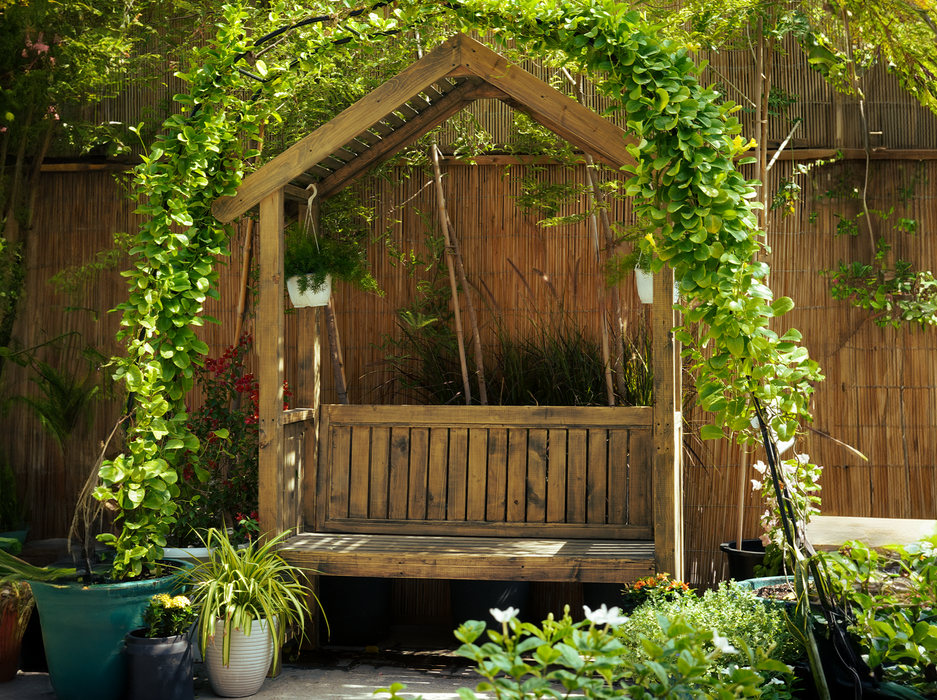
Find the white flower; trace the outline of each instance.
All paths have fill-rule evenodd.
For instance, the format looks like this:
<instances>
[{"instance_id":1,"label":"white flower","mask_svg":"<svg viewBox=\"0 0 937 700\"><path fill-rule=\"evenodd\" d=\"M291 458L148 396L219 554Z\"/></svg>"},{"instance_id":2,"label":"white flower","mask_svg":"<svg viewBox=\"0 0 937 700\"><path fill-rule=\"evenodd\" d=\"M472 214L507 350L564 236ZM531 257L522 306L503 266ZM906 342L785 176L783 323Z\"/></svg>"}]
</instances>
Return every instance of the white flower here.
<instances>
[{"instance_id":1,"label":"white flower","mask_svg":"<svg viewBox=\"0 0 937 700\"><path fill-rule=\"evenodd\" d=\"M597 625L607 624L613 626L620 625L628 621L628 617L621 614L620 608L614 607L609 610L604 602L600 608L594 611L587 606L583 605L586 619Z\"/></svg>"},{"instance_id":2,"label":"white flower","mask_svg":"<svg viewBox=\"0 0 937 700\"><path fill-rule=\"evenodd\" d=\"M778 678L772 678L768 681L768 685L784 685L784 681Z\"/></svg>"},{"instance_id":3,"label":"white flower","mask_svg":"<svg viewBox=\"0 0 937 700\"><path fill-rule=\"evenodd\" d=\"M762 487L762 482L756 479L751 479L752 486L753 490L760 490Z\"/></svg>"},{"instance_id":4,"label":"white flower","mask_svg":"<svg viewBox=\"0 0 937 700\"><path fill-rule=\"evenodd\" d=\"M801 465L805 465L809 463L809 455L805 454L795 454L793 458L801 464Z\"/></svg>"},{"instance_id":5,"label":"white flower","mask_svg":"<svg viewBox=\"0 0 937 700\"><path fill-rule=\"evenodd\" d=\"M713 639L713 644L723 653L727 654L738 653L738 650L729 643L728 638L720 636L716 629L712 629Z\"/></svg>"},{"instance_id":6,"label":"white flower","mask_svg":"<svg viewBox=\"0 0 937 700\"><path fill-rule=\"evenodd\" d=\"M762 474L766 474L767 466L763 461L759 461L754 464L753 467L755 470Z\"/></svg>"},{"instance_id":7,"label":"white flower","mask_svg":"<svg viewBox=\"0 0 937 700\"><path fill-rule=\"evenodd\" d=\"M519 610L513 607L509 607L508 609L503 611L496 608L491 608L490 612L497 622L501 623L505 623L512 619L517 617Z\"/></svg>"}]
</instances>

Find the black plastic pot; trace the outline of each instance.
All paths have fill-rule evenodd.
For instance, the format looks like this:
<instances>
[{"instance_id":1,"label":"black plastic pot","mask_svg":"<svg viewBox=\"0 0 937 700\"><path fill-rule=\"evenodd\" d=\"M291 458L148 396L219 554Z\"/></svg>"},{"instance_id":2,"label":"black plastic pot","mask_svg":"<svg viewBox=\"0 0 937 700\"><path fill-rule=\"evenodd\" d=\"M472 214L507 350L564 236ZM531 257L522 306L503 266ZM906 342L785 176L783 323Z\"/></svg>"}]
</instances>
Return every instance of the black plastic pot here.
<instances>
[{"instance_id":1,"label":"black plastic pot","mask_svg":"<svg viewBox=\"0 0 937 700\"><path fill-rule=\"evenodd\" d=\"M501 630L501 624L496 622L490 613L490 609L495 608L502 610L512 607L520 611L519 618L524 619L522 614L528 611L530 596L530 582L499 581L450 580L451 621L454 629L468 620L480 620L486 622L488 629Z\"/></svg>"},{"instance_id":2,"label":"black plastic pot","mask_svg":"<svg viewBox=\"0 0 937 700\"><path fill-rule=\"evenodd\" d=\"M764 546L760 539L747 539L742 541L742 549L736 548L736 541L725 542L720 545L720 550L726 553L728 558L730 578L740 581L747 580L755 577L755 566L763 564L765 554Z\"/></svg>"},{"instance_id":3,"label":"black plastic pot","mask_svg":"<svg viewBox=\"0 0 937 700\"><path fill-rule=\"evenodd\" d=\"M334 645L347 646L377 645L389 636L392 594L390 579L335 576L321 576L320 581L320 598L328 620L329 633L327 637L324 623L320 627L320 641Z\"/></svg>"},{"instance_id":4,"label":"black plastic pot","mask_svg":"<svg viewBox=\"0 0 937 700\"><path fill-rule=\"evenodd\" d=\"M128 675L126 700L193 700L194 694L192 647L189 633L170 637L150 638L145 637L145 628L139 628L128 633L125 638L125 653L127 657Z\"/></svg>"}]
</instances>

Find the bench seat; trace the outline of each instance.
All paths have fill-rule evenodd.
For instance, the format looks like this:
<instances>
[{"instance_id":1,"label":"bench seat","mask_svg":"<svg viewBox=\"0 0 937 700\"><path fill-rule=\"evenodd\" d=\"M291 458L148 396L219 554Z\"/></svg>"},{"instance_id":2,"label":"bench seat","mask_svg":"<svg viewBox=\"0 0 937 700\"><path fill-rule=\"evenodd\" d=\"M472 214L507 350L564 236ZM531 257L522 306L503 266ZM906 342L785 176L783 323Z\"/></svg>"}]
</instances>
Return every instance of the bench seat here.
<instances>
[{"instance_id":1,"label":"bench seat","mask_svg":"<svg viewBox=\"0 0 937 700\"><path fill-rule=\"evenodd\" d=\"M371 577L618 583L635 580L655 573L655 550L653 540L549 539L369 534L304 533L289 538L278 552L289 563L327 575Z\"/></svg>"}]
</instances>

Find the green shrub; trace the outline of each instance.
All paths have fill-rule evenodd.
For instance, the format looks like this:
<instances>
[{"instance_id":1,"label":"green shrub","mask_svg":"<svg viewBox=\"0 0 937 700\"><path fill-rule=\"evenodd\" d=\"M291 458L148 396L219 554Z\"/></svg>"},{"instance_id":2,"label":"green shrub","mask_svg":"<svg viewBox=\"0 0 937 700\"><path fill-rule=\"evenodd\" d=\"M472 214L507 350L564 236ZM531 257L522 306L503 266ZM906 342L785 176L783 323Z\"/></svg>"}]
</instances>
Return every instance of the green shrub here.
<instances>
[{"instance_id":1,"label":"green shrub","mask_svg":"<svg viewBox=\"0 0 937 700\"><path fill-rule=\"evenodd\" d=\"M686 595L675 597L654 597L634 611L628 620L618 628L618 636L623 645L622 658L629 663L648 660L646 645L641 642L643 637L657 644L664 644L667 637L660 624L660 616L670 619L681 618L688 624L699 629L715 629L735 647L763 648L770 651L772 658L788 664L802 656L803 650L788 632L784 614L780 608L768 605L757 599L751 591L743 590L735 582L722 582L717 590L706 591L702 596ZM727 654L723 657L726 662L745 664L745 659L737 655Z\"/></svg>"},{"instance_id":2,"label":"green shrub","mask_svg":"<svg viewBox=\"0 0 937 700\"><path fill-rule=\"evenodd\" d=\"M456 653L477 663L477 673L485 679L473 689L461 688L458 695L465 700L487 697L520 700L580 696L590 700L636 699L698 700L729 700L740 697L780 700L792 697L787 691L791 679L789 669L759 648L735 647L709 625L695 626L679 618L672 620L660 617L660 641L642 640L650 660L619 661L623 643L615 637L615 628L623 619L616 608L608 611L603 604L601 610L586 610L588 621L573 623L568 612L558 621L551 615L540 627L518 621L516 609L491 611L502 624L502 631L487 630L490 641L475 644L485 630L485 622L468 621L454 633L463 644ZM375 692L390 693L390 700L400 700L404 685L398 683ZM725 661L728 654L745 659L740 665Z\"/></svg>"}]
</instances>

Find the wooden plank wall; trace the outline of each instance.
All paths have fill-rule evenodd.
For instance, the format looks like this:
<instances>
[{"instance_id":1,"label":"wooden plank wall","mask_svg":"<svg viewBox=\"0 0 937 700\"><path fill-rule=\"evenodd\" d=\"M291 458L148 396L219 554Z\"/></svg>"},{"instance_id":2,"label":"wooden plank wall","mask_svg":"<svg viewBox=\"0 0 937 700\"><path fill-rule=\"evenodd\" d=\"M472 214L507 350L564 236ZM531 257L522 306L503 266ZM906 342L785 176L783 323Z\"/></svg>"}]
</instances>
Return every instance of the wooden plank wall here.
<instances>
[{"instance_id":1,"label":"wooden plank wall","mask_svg":"<svg viewBox=\"0 0 937 700\"><path fill-rule=\"evenodd\" d=\"M408 407L324 405L322 411L317 531L442 535L514 536L643 539L652 539L650 409L586 407Z\"/></svg>"}]
</instances>

